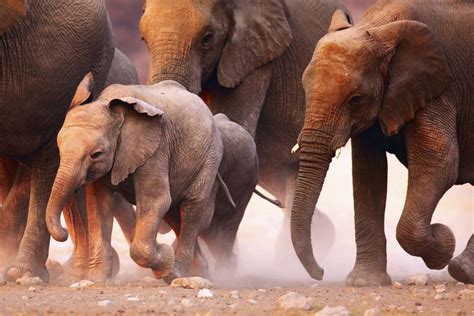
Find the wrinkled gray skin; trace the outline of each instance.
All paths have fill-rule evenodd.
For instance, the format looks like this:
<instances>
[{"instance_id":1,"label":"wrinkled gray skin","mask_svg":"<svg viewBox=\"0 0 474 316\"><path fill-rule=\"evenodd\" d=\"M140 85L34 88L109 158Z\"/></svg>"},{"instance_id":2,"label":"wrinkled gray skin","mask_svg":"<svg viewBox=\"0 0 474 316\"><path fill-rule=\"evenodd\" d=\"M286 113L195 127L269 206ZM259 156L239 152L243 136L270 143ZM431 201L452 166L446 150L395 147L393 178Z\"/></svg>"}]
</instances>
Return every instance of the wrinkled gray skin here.
<instances>
[{"instance_id":1,"label":"wrinkled gray skin","mask_svg":"<svg viewBox=\"0 0 474 316\"><path fill-rule=\"evenodd\" d=\"M209 198L222 157L222 143L215 123L209 110L198 96L190 93L181 85L171 80L152 86L135 86L113 85L105 89L96 102L75 107L68 112L65 122L58 136L58 144L61 160L48 205L46 220L49 231L55 240L66 240L67 234L59 222L61 210L74 190L89 182L107 175L106 182L119 192L131 203L136 205L137 222L134 237L130 247L130 254L133 260L142 267L151 268L158 278L168 275L170 279L186 275L193 257L196 239L200 229L201 218L208 218L210 210ZM175 261L173 251L167 244L157 244L156 239L160 224L165 215L179 217L181 226L178 238Z\"/></svg>"},{"instance_id":2,"label":"wrinkled gray skin","mask_svg":"<svg viewBox=\"0 0 474 316\"><path fill-rule=\"evenodd\" d=\"M141 32L151 56L150 84L169 79L178 81L192 92L202 94L213 113L224 113L233 121L243 126L255 137L260 165L259 184L279 200L284 202L286 209L291 209L298 168L298 154L290 155L290 149L294 146L303 125L305 109L304 91L301 81L303 71L309 62L316 43L327 31L333 11L343 7L334 1L318 0L212 0L208 1L186 0L178 1L150 0L145 2L145 10L140 24ZM332 223L326 216L321 216L328 221L318 225L329 227L328 232L334 234ZM289 235L284 242L278 244L279 249L291 248ZM286 210L283 230L289 231L289 212ZM315 240L319 237L316 231Z\"/></svg>"},{"instance_id":3,"label":"wrinkled gray skin","mask_svg":"<svg viewBox=\"0 0 474 316\"><path fill-rule=\"evenodd\" d=\"M311 243L310 219L322 188L329 165L336 149L346 144L351 138L357 254L355 265L345 283L356 286L387 285L392 282L386 271L387 258L384 222L387 182L387 152L394 154L408 169L408 189L403 213L397 226L396 237L400 244L409 254L421 257L430 269L442 269L451 261L455 247L455 238L450 228L440 223L431 224L432 215L440 199L449 188L456 184L474 183L474 111L473 102L474 90L472 57L474 52L472 43L474 6L471 1L379 1L366 12L360 24L353 26L344 14L335 14L330 29L330 33L320 40L304 76L307 105L305 122L299 142L301 147L299 175L292 212L292 239L299 258L311 276L317 279L322 278L322 270L314 259ZM473 238L464 253L450 264L449 270L455 278L463 282L472 282L473 263Z\"/></svg>"},{"instance_id":4,"label":"wrinkled gray skin","mask_svg":"<svg viewBox=\"0 0 474 316\"><path fill-rule=\"evenodd\" d=\"M56 134L61 126L77 85L88 71L92 72L95 79L92 90L96 93L102 90L112 59L114 50L104 2L100 0L69 0L63 1L41 0L32 1L20 0L0 0L1 16L7 15L12 22L0 25L0 65L3 65L0 82L0 156L10 156L29 163L32 171L31 180L31 192L29 204L27 225L15 261L5 274L8 279L13 280L24 275L40 276L44 281L48 280L48 274L44 265L48 255L49 238L44 219L44 214L59 161L55 142ZM14 14L19 10L9 10L13 6L26 8L26 14Z\"/></svg>"}]
</instances>

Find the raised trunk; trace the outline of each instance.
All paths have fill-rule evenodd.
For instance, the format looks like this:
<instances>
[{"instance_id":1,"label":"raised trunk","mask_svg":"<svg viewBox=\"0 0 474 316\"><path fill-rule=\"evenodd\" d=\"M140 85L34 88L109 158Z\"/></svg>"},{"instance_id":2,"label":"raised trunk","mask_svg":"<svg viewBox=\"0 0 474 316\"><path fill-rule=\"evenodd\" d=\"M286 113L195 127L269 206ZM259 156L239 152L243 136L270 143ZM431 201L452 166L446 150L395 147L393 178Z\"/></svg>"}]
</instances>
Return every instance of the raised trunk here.
<instances>
[{"instance_id":1,"label":"raised trunk","mask_svg":"<svg viewBox=\"0 0 474 316\"><path fill-rule=\"evenodd\" d=\"M324 271L318 264L314 256L311 239L311 223L315 207L318 200L333 153L329 148L327 140L323 141L328 136L314 131L303 131L302 137L300 143L301 148L300 159L300 165L291 215L291 232L292 240L296 254L311 277L318 280L322 279Z\"/></svg>"},{"instance_id":2,"label":"raised trunk","mask_svg":"<svg viewBox=\"0 0 474 316\"><path fill-rule=\"evenodd\" d=\"M74 191L80 184L74 171L77 168L61 165L57 173L51 193L46 212L46 221L48 230L53 238L58 241L65 241L68 237L68 233L66 229L62 227L60 220L61 212L73 195Z\"/></svg>"},{"instance_id":3,"label":"raised trunk","mask_svg":"<svg viewBox=\"0 0 474 316\"><path fill-rule=\"evenodd\" d=\"M162 40L157 40L153 47L150 47L151 59L151 69L149 81L150 84L155 84L165 80L173 80L178 82L188 89L191 92L197 94L201 92L201 71L199 65L199 60L191 52L189 43L184 42L177 36L166 34L170 37Z\"/></svg>"}]
</instances>

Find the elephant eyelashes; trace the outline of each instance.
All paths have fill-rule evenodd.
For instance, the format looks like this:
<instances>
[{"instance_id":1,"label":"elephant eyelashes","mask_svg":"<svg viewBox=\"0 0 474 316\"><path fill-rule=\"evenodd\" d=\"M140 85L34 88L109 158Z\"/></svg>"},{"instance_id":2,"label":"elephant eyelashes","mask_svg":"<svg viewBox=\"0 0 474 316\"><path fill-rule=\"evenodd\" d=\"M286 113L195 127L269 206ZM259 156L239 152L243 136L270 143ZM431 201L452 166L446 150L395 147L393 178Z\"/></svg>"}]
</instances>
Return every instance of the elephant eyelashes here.
<instances>
[{"instance_id":1,"label":"elephant eyelashes","mask_svg":"<svg viewBox=\"0 0 474 316\"><path fill-rule=\"evenodd\" d=\"M352 107L357 106L360 102L362 98L362 96L360 95L355 95L351 97L348 103L350 107Z\"/></svg>"},{"instance_id":2,"label":"elephant eyelashes","mask_svg":"<svg viewBox=\"0 0 474 316\"><path fill-rule=\"evenodd\" d=\"M212 43L214 38L214 34L211 32L206 32L206 33L203 37L201 41L201 46L204 48L209 48L209 47Z\"/></svg>"}]
</instances>

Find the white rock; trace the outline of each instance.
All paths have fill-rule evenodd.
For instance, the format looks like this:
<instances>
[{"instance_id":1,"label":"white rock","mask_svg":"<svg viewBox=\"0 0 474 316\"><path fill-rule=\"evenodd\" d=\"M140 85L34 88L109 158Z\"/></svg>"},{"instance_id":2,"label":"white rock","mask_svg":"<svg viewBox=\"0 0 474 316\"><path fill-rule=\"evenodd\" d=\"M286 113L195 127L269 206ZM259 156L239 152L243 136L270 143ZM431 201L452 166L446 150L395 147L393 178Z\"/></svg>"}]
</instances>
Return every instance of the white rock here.
<instances>
[{"instance_id":1,"label":"white rock","mask_svg":"<svg viewBox=\"0 0 474 316\"><path fill-rule=\"evenodd\" d=\"M89 280L81 280L80 282L74 283L70 285L70 288L85 288L90 287L94 285L94 282Z\"/></svg>"},{"instance_id":2,"label":"white rock","mask_svg":"<svg viewBox=\"0 0 474 316\"><path fill-rule=\"evenodd\" d=\"M202 289L198 292L197 297L200 298L210 298L214 296L213 292L209 289L205 288L203 289Z\"/></svg>"},{"instance_id":3,"label":"white rock","mask_svg":"<svg viewBox=\"0 0 474 316\"><path fill-rule=\"evenodd\" d=\"M446 291L446 289L445 285L438 285L436 286L435 287L435 292L439 294L440 293L442 293Z\"/></svg>"},{"instance_id":4,"label":"white rock","mask_svg":"<svg viewBox=\"0 0 474 316\"><path fill-rule=\"evenodd\" d=\"M311 284L311 288L315 288L319 286L319 285L320 284L316 283L312 285Z\"/></svg>"},{"instance_id":5,"label":"white rock","mask_svg":"<svg viewBox=\"0 0 474 316\"><path fill-rule=\"evenodd\" d=\"M278 299L278 303L279 307L284 309L286 310L291 309L295 309L308 310L312 308L313 304L313 303L312 299L295 292L290 291L285 294Z\"/></svg>"},{"instance_id":6,"label":"white rock","mask_svg":"<svg viewBox=\"0 0 474 316\"><path fill-rule=\"evenodd\" d=\"M415 285L420 286L428 284L428 278L426 275L420 274L416 274L408 279L408 285Z\"/></svg>"},{"instance_id":7,"label":"white rock","mask_svg":"<svg viewBox=\"0 0 474 316\"><path fill-rule=\"evenodd\" d=\"M229 292L229 297L233 299L238 299L240 298L239 291L235 290L233 290Z\"/></svg>"},{"instance_id":8,"label":"white rock","mask_svg":"<svg viewBox=\"0 0 474 316\"><path fill-rule=\"evenodd\" d=\"M28 291L31 292L36 292L36 288L34 287L29 287Z\"/></svg>"},{"instance_id":9,"label":"white rock","mask_svg":"<svg viewBox=\"0 0 474 316\"><path fill-rule=\"evenodd\" d=\"M193 305L193 300L188 298L185 298L181 300L181 304L185 307L192 307Z\"/></svg>"},{"instance_id":10,"label":"white rock","mask_svg":"<svg viewBox=\"0 0 474 316\"><path fill-rule=\"evenodd\" d=\"M379 308L373 308L366 310L363 315L366 316L380 316L381 314L381 312Z\"/></svg>"},{"instance_id":11,"label":"white rock","mask_svg":"<svg viewBox=\"0 0 474 316\"><path fill-rule=\"evenodd\" d=\"M29 297L25 295L20 298L23 300L28 300Z\"/></svg>"},{"instance_id":12,"label":"white rock","mask_svg":"<svg viewBox=\"0 0 474 316\"><path fill-rule=\"evenodd\" d=\"M402 289L402 284L398 282L394 282L392 286L394 289Z\"/></svg>"},{"instance_id":13,"label":"white rock","mask_svg":"<svg viewBox=\"0 0 474 316\"><path fill-rule=\"evenodd\" d=\"M134 295L132 294L124 294L124 297L131 297Z\"/></svg>"},{"instance_id":14,"label":"white rock","mask_svg":"<svg viewBox=\"0 0 474 316\"><path fill-rule=\"evenodd\" d=\"M438 293L440 294L436 294L434 298L435 300L439 300L444 299L444 294Z\"/></svg>"},{"instance_id":15,"label":"white rock","mask_svg":"<svg viewBox=\"0 0 474 316\"><path fill-rule=\"evenodd\" d=\"M162 290L160 290L157 292L161 295L167 295L167 292Z\"/></svg>"},{"instance_id":16,"label":"white rock","mask_svg":"<svg viewBox=\"0 0 474 316\"><path fill-rule=\"evenodd\" d=\"M264 293L268 292L264 289L258 289L258 292Z\"/></svg>"},{"instance_id":17,"label":"white rock","mask_svg":"<svg viewBox=\"0 0 474 316\"><path fill-rule=\"evenodd\" d=\"M229 304L229 308L234 309L238 308L239 304L237 303L235 303L230 305Z\"/></svg>"},{"instance_id":18,"label":"white rock","mask_svg":"<svg viewBox=\"0 0 474 316\"><path fill-rule=\"evenodd\" d=\"M247 300L250 304L254 305L257 304L257 301L253 299L249 299Z\"/></svg>"},{"instance_id":19,"label":"white rock","mask_svg":"<svg viewBox=\"0 0 474 316\"><path fill-rule=\"evenodd\" d=\"M141 300L137 297L128 297L127 300L129 302L138 302Z\"/></svg>"},{"instance_id":20,"label":"white rock","mask_svg":"<svg viewBox=\"0 0 474 316\"><path fill-rule=\"evenodd\" d=\"M350 316L351 314L345 307L341 306L332 307L328 306L325 306L324 308L315 314L315 316Z\"/></svg>"},{"instance_id":21,"label":"white rock","mask_svg":"<svg viewBox=\"0 0 474 316\"><path fill-rule=\"evenodd\" d=\"M24 285L29 286L43 284L43 281L38 277L30 277L24 276L16 280L16 284L19 285Z\"/></svg>"},{"instance_id":22,"label":"white rock","mask_svg":"<svg viewBox=\"0 0 474 316\"><path fill-rule=\"evenodd\" d=\"M178 278L173 280L170 286L170 287L175 288L199 289L203 289L206 288L208 289L213 287L213 283L210 281L206 279L199 277L189 277L187 278Z\"/></svg>"},{"instance_id":23,"label":"white rock","mask_svg":"<svg viewBox=\"0 0 474 316\"><path fill-rule=\"evenodd\" d=\"M97 304L100 307L108 307L112 305L112 301L110 300L99 300Z\"/></svg>"}]
</instances>

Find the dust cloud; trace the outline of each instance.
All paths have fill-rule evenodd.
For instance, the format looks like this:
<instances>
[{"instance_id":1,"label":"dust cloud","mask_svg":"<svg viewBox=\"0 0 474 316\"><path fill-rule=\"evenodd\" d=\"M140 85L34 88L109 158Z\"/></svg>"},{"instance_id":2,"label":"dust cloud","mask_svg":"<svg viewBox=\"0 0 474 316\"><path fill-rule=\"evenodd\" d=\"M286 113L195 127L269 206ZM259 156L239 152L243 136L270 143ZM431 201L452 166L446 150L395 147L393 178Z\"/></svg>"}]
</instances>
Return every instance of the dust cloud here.
<instances>
[{"instance_id":1,"label":"dust cloud","mask_svg":"<svg viewBox=\"0 0 474 316\"><path fill-rule=\"evenodd\" d=\"M235 249L239 260L239 268L235 279L267 279L277 285L281 282L311 280L297 259L289 239L279 236L284 216L281 210L258 197L253 196L239 230ZM350 143L343 150L339 158L333 160L319 201L318 207L330 217L335 227L335 241L330 252L323 258L319 257L319 263L325 270L324 281L343 281L352 268L355 261L356 250L354 236L351 163ZM395 237L395 228L402 211L406 193L407 171L393 155L389 155L389 178L385 226L387 240L388 272L394 280L399 280L415 273L430 273L435 276L448 278L447 270L437 271L428 269L420 258L410 256L400 247ZM432 223L438 222L448 225L454 232L456 239L456 255L462 251L474 229L474 188L469 185L452 187L441 200L433 217ZM119 227L115 225L113 237L113 245L120 255L122 268L119 277L130 278L139 278L152 273L135 265L128 255L128 246ZM51 257L63 263L71 253L72 247L70 241L63 243L52 242ZM170 243L174 240L174 233L158 236L159 241Z\"/></svg>"}]
</instances>

